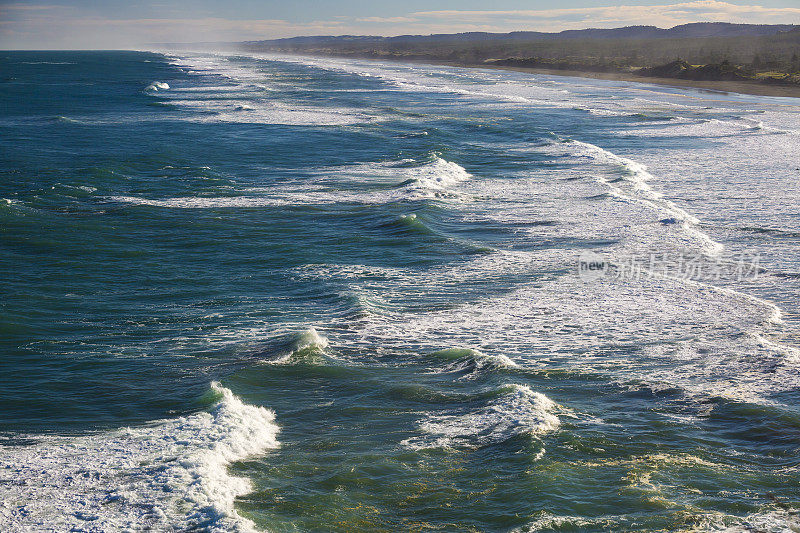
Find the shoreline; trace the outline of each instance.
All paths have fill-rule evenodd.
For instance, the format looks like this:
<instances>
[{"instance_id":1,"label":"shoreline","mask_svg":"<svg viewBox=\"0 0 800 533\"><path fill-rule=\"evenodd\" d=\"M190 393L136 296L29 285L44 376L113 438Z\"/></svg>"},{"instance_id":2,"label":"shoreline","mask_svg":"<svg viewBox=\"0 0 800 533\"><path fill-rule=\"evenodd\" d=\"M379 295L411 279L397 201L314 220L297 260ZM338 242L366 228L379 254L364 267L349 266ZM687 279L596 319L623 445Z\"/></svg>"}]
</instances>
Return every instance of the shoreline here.
<instances>
[{"instance_id":1,"label":"shoreline","mask_svg":"<svg viewBox=\"0 0 800 533\"><path fill-rule=\"evenodd\" d=\"M713 81L688 80L684 79L641 76L625 73L551 69L484 64L480 63L474 64L418 59L409 60L389 57L373 58L364 57L360 59L382 60L387 59L393 61L457 67L512 71L533 74L539 74L568 77L573 77L658 85L676 88L688 88L726 94L730 93L774 97L800 98L800 86L771 85L754 81L729 81L725 80ZM326 56L330 57L347 57L345 56Z\"/></svg>"},{"instance_id":2,"label":"shoreline","mask_svg":"<svg viewBox=\"0 0 800 533\"><path fill-rule=\"evenodd\" d=\"M712 92L774 97L796 98L800 100L800 86L780 85L772 85L755 81L729 81L725 80L713 81L640 76L629 73L550 69L496 65L480 63L465 63L442 60L389 56L373 56L328 54L262 50L266 52L314 57L331 57L420 64L449 66L454 67L512 71L524 73L583 78L657 85L678 88L698 89Z\"/></svg>"},{"instance_id":3,"label":"shoreline","mask_svg":"<svg viewBox=\"0 0 800 533\"><path fill-rule=\"evenodd\" d=\"M468 68L483 68L524 72L532 74L539 74L607 80L659 85L677 88L684 88L699 89L714 92L776 97L800 98L800 86L771 85L754 81L729 81L725 80L713 81L688 80L684 79L641 76L631 74L547 69L485 65L459 65Z\"/></svg>"}]
</instances>

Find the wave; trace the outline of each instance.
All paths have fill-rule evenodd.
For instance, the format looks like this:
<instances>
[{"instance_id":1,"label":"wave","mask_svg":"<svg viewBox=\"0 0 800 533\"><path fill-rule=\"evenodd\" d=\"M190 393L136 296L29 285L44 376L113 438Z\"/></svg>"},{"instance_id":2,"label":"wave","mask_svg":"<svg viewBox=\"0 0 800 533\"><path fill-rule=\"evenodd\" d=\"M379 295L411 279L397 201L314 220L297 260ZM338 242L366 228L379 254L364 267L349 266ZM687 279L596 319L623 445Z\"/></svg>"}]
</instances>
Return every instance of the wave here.
<instances>
[{"instance_id":1,"label":"wave","mask_svg":"<svg viewBox=\"0 0 800 533\"><path fill-rule=\"evenodd\" d=\"M763 121L746 117L738 117L733 120L727 120L711 119L710 122L712 122L735 127L746 131L761 132L771 134L796 134L797 130L788 130L765 125Z\"/></svg>"},{"instance_id":2,"label":"wave","mask_svg":"<svg viewBox=\"0 0 800 533\"><path fill-rule=\"evenodd\" d=\"M688 531L715 531L719 533L774 532L795 532L800 530L800 519L790 511L784 510L750 514L744 517L719 513L706 513L696 509L686 510L687 517L693 514L697 525ZM589 530L616 531L641 529L642 523L631 522L631 515L603 515L591 518L577 515L556 515L543 510L534 520L523 526L513 529L511 533L530 533L542 531Z\"/></svg>"},{"instance_id":3,"label":"wave","mask_svg":"<svg viewBox=\"0 0 800 533\"><path fill-rule=\"evenodd\" d=\"M675 116L663 113L650 113L642 111L638 112L634 112L625 116L643 122L668 122L673 121L678 119Z\"/></svg>"},{"instance_id":4,"label":"wave","mask_svg":"<svg viewBox=\"0 0 800 533\"><path fill-rule=\"evenodd\" d=\"M741 231L751 233L760 234L764 234L777 237L796 238L800 238L800 231L790 230L785 229L755 226L744 226L739 228Z\"/></svg>"},{"instance_id":5,"label":"wave","mask_svg":"<svg viewBox=\"0 0 800 533\"><path fill-rule=\"evenodd\" d=\"M268 89L266 86L253 84L235 84L231 85L204 85L189 87L174 88L173 93L210 93L214 94L236 92L248 92L248 90L255 88L262 90Z\"/></svg>"},{"instance_id":6,"label":"wave","mask_svg":"<svg viewBox=\"0 0 800 533\"><path fill-rule=\"evenodd\" d=\"M416 199L422 197L442 197L454 195L452 189L473 177L465 168L454 162L445 159L437 152L430 152L422 157L342 167L333 167L323 170L327 173L331 173L350 182L356 181L363 184L376 185L385 185L396 189L389 194L405 198Z\"/></svg>"},{"instance_id":7,"label":"wave","mask_svg":"<svg viewBox=\"0 0 800 533\"><path fill-rule=\"evenodd\" d=\"M501 443L521 434L534 436L553 431L559 427L560 421L554 413L558 406L543 394L533 391L526 385L508 384L500 388L496 397L483 407L458 414L431 415L419 426L424 435L405 440L403 444L413 449L436 448L456 448L461 447L472 448Z\"/></svg>"},{"instance_id":8,"label":"wave","mask_svg":"<svg viewBox=\"0 0 800 533\"><path fill-rule=\"evenodd\" d=\"M438 156L434 156L433 160L426 164L414 167L412 174L411 181L407 185L413 187L436 191L444 191L457 184L469 179L473 176L466 171L463 167L453 162L445 160Z\"/></svg>"},{"instance_id":9,"label":"wave","mask_svg":"<svg viewBox=\"0 0 800 533\"><path fill-rule=\"evenodd\" d=\"M299 104L295 101L263 100L265 91L274 92L274 89L264 84L267 75L259 69L245 66L239 66L222 56L200 57L171 58L173 64L184 68L187 73L200 80L201 86L185 87L171 91L176 96L169 102L182 109L195 112L186 115L183 120L201 122L220 122L300 126L344 126L377 122L379 117L360 108L311 106ZM164 82L154 82L146 89L149 93L170 88L157 85ZM209 82L208 76L213 76L213 85L201 85ZM220 77L231 81L219 83Z\"/></svg>"},{"instance_id":10,"label":"wave","mask_svg":"<svg viewBox=\"0 0 800 533\"><path fill-rule=\"evenodd\" d=\"M64 531L156 530L253 531L254 523L236 513L234 499L253 490L248 480L231 476L226 469L231 463L262 454L279 446L274 412L264 408L245 404L228 389L212 382L208 397L214 403L209 411L137 428L125 428L113 432L77 437L45 437L33 445L1 447L0 468L14 482L0 484L0 520L12 530Z\"/></svg>"},{"instance_id":11,"label":"wave","mask_svg":"<svg viewBox=\"0 0 800 533\"><path fill-rule=\"evenodd\" d=\"M445 363L443 367L437 372L464 374L471 377L490 371L501 369L514 368L518 366L516 362L504 355L488 355L476 350L468 348L448 348L431 353L430 356Z\"/></svg>"},{"instance_id":12,"label":"wave","mask_svg":"<svg viewBox=\"0 0 800 533\"><path fill-rule=\"evenodd\" d=\"M260 103L253 100L223 101L213 100L170 100L171 104L195 112L185 120L204 122L221 122L300 126L343 126L372 123L380 118L359 109L339 107L325 107L307 106L277 102Z\"/></svg>"},{"instance_id":13,"label":"wave","mask_svg":"<svg viewBox=\"0 0 800 533\"><path fill-rule=\"evenodd\" d=\"M318 364L326 359L326 350L329 345L328 339L317 332L315 328L311 327L299 333L293 333L280 336L272 340L262 352L269 355L269 364L294 364L299 363Z\"/></svg>"},{"instance_id":14,"label":"wave","mask_svg":"<svg viewBox=\"0 0 800 533\"><path fill-rule=\"evenodd\" d=\"M130 196L109 196L104 199L107 201L142 206L146 206L166 208L196 209L213 208L239 208L281 206L289 205L294 202L283 201L279 199L264 197L240 196L212 197L178 197L159 199L153 199Z\"/></svg>"},{"instance_id":15,"label":"wave","mask_svg":"<svg viewBox=\"0 0 800 533\"><path fill-rule=\"evenodd\" d=\"M755 531L774 532L795 532L800 531L800 518L794 511L787 509L756 513L752 513L745 517L737 517L727 515L714 521L713 528L721 533L742 533ZM787 506L781 502L777 505Z\"/></svg>"},{"instance_id":16,"label":"wave","mask_svg":"<svg viewBox=\"0 0 800 533\"><path fill-rule=\"evenodd\" d=\"M605 515L589 518L584 516L570 515L556 515L546 511L541 511L533 521L523 526L511 530L511 533L532 533L540 531L570 531L593 530L611 531L619 529L625 517L622 515Z\"/></svg>"},{"instance_id":17,"label":"wave","mask_svg":"<svg viewBox=\"0 0 800 533\"><path fill-rule=\"evenodd\" d=\"M430 235L435 233L414 213L402 215L396 219L382 226L385 228L399 232L406 233L413 233Z\"/></svg>"},{"instance_id":18,"label":"wave","mask_svg":"<svg viewBox=\"0 0 800 533\"><path fill-rule=\"evenodd\" d=\"M608 186L614 196L623 199L639 202L670 215L665 219L679 224L686 234L695 240L708 255L717 255L724 249L723 245L717 242L696 227L700 222L697 218L677 206L672 201L664 199L663 195L653 190L647 182L654 178L646 166L633 160L619 156L600 147L592 144L571 139L567 144L577 147L580 155L587 156L601 163L616 167L620 173L618 179L596 178L602 183ZM627 184L627 190L620 185Z\"/></svg>"},{"instance_id":19,"label":"wave","mask_svg":"<svg viewBox=\"0 0 800 533\"><path fill-rule=\"evenodd\" d=\"M675 139L700 138L708 139L739 138L752 135L792 135L797 133L796 131L768 126L762 121L745 117L734 117L725 119L700 117L691 115L684 117L676 118L662 127L654 128L649 124L638 127L615 130L609 132L617 137L637 139L644 138L671 138Z\"/></svg>"},{"instance_id":20,"label":"wave","mask_svg":"<svg viewBox=\"0 0 800 533\"><path fill-rule=\"evenodd\" d=\"M458 196L450 188L472 177L462 166L435 155L421 160L410 160L318 169L321 179L316 182L307 178L301 182L279 186L249 189L241 191L260 195L246 194L235 196L195 196L164 198L158 199L124 195L104 197L106 201L143 206L190 209L225 208L250 208L313 205L342 204L346 203L372 205L408 200L417 200L429 198L445 198ZM421 225L414 215L398 222L408 227ZM341 182L328 184L332 175L339 180L347 180L348 190L342 188ZM375 191L374 186L384 184L386 189ZM368 186L371 190L364 190L363 186Z\"/></svg>"},{"instance_id":21,"label":"wave","mask_svg":"<svg viewBox=\"0 0 800 533\"><path fill-rule=\"evenodd\" d=\"M655 276L589 283L569 274L538 283L523 283L508 291L486 293L485 288L501 273L508 275L540 267L539 254L499 252L422 273L410 269L365 267L350 265L309 265L297 273L309 281L319 279L350 285L361 282L366 294L381 294L385 306L358 325L358 335L350 338L366 347L376 342L387 349L406 350L410 342L429 354L443 346L502 346L502 352L523 368L506 368L476 353L449 351L416 362L432 373L440 373L458 380L512 378L544 361L551 365L576 367L575 352L585 354L578 366L615 380L640 379L648 383L665 383L680 388L691 398L723 397L759 404L780 402L780 395L797 388L800 381L793 360L800 359L789 347L780 346L781 309L772 303L748 294L687 279L673 279ZM405 313L406 300L390 293L400 294L424 286L431 296L459 294L460 305L432 307L421 312ZM571 250L554 256L557 261L570 261ZM481 291L470 291L477 280L483 283ZM552 335L553 329L570 334Z\"/></svg>"},{"instance_id":22,"label":"wave","mask_svg":"<svg viewBox=\"0 0 800 533\"><path fill-rule=\"evenodd\" d=\"M171 86L165 82L158 81L154 81L144 89L149 92L155 92L169 90Z\"/></svg>"},{"instance_id":23,"label":"wave","mask_svg":"<svg viewBox=\"0 0 800 533\"><path fill-rule=\"evenodd\" d=\"M84 121L60 115L53 117L52 121L57 122L73 124L88 124L89 122Z\"/></svg>"},{"instance_id":24,"label":"wave","mask_svg":"<svg viewBox=\"0 0 800 533\"><path fill-rule=\"evenodd\" d=\"M380 80L391 89L416 93L454 94L502 103L531 105L549 108L570 108L575 105L563 99L564 90L548 86L546 81L524 85L500 79L488 80L483 76L487 74L476 70L467 74L461 73L456 79L452 79L453 71L446 66L434 71L431 66L424 72L401 65L392 65L392 69L374 62L356 62L334 58L319 58L265 54L256 54L253 58L277 62L307 65L327 71L344 72L366 78ZM437 75L445 74L448 78L443 78Z\"/></svg>"},{"instance_id":25,"label":"wave","mask_svg":"<svg viewBox=\"0 0 800 533\"><path fill-rule=\"evenodd\" d=\"M95 187L84 185L74 185L57 182L50 187L50 190L63 195L81 198L86 198L91 196L99 190Z\"/></svg>"}]
</instances>

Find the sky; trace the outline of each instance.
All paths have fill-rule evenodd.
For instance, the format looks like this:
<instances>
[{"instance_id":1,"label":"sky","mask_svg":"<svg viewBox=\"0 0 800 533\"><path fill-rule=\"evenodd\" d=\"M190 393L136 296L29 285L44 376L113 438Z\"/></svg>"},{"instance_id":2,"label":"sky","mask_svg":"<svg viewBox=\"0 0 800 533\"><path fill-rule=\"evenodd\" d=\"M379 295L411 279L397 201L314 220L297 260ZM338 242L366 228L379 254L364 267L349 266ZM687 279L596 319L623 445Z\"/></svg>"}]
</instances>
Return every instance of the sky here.
<instances>
[{"instance_id":1,"label":"sky","mask_svg":"<svg viewBox=\"0 0 800 533\"><path fill-rule=\"evenodd\" d=\"M450 33L469 31L505 32L518 30L541 31L559 31L567 29L605 28L644 24L667 28L684 23L706 21L770 24L800 24L800 0L626 0L622 2L611 0L472 0L375 0L368 2L360 0L146 0L0 0L0 49L105 49L138 48L157 43L258 40L303 35L384 35Z\"/></svg>"}]
</instances>

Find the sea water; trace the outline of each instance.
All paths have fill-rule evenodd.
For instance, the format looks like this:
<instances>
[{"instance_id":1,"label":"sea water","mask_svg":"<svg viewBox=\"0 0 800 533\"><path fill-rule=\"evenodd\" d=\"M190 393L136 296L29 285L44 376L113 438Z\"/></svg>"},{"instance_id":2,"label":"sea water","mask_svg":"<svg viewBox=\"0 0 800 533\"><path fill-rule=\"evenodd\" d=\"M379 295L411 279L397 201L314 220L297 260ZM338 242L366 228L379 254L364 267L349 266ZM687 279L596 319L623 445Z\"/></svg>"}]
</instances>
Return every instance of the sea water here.
<instances>
[{"instance_id":1,"label":"sea water","mask_svg":"<svg viewBox=\"0 0 800 533\"><path fill-rule=\"evenodd\" d=\"M800 101L639 84L483 70L342 59L174 52L2 52L0 71L0 531L202 530L207 531L509 531L796 530L800 496L800 348L797 307L800 300Z\"/></svg>"}]
</instances>

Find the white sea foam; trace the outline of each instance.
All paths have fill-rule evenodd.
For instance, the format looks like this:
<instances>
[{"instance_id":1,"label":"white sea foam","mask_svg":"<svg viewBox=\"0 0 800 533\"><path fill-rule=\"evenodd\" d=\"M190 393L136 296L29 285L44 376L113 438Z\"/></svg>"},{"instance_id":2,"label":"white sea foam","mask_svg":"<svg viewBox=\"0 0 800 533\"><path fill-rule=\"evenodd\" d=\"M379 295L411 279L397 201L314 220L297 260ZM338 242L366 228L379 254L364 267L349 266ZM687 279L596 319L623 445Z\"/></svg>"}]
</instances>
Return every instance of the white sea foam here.
<instances>
[{"instance_id":1,"label":"white sea foam","mask_svg":"<svg viewBox=\"0 0 800 533\"><path fill-rule=\"evenodd\" d=\"M0 486L0 520L8 531L86 531L197 530L220 532L253 530L252 522L240 516L234 506L234 499L252 490L248 480L231 476L226 469L231 463L264 453L278 446L278 429L272 412L264 408L245 404L229 390L215 383L211 385L218 402L210 411L144 426L79 437L41 437L36 444L0 447L0 474L4 479Z\"/></svg>"},{"instance_id":2,"label":"white sea foam","mask_svg":"<svg viewBox=\"0 0 800 533\"><path fill-rule=\"evenodd\" d=\"M743 518L725 515L715 517L709 521L708 530L724 533L749 533L755 531L773 533L796 533L800 531L800 517L793 511L769 511L760 513L753 513Z\"/></svg>"},{"instance_id":3,"label":"white sea foam","mask_svg":"<svg viewBox=\"0 0 800 533\"><path fill-rule=\"evenodd\" d=\"M232 85L208 85L181 87L172 87L171 92L179 94L182 93L208 93L213 96L217 96L223 94L226 96L231 96L231 93L237 93L246 96L252 95L253 89L266 90L265 86L258 84L245 84L232 82Z\"/></svg>"},{"instance_id":4,"label":"white sea foam","mask_svg":"<svg viewBox=\"0 0 800 533\"><path fill-rule=\"evenodd\" d=\"M348 187L357 187L364 184L396 187L402 195L419 194L425 191L432 192L450 190L473 176L460 165L442 158L438 153L433 152L420 159L405 159L332 167L325 167L317 169L315 183L339 186L343 183Z\"/></svg>"},{"instance_id":5,"label":"white sea foam","mask_svg":"<svg viewBox=\"0 0 800 533\"><path fill-rule=\"evenodd\" d=\"M185 116L186 120L202 122L222 122L308 126L341 126L375 122L379 117L362 109L338 107L303 105L293 101L281 101L277 99L264 99L264 93L272 89L267 85L271 75L251 65L242 65L222 55L210 54L206 56L194 55L173 59L173 64L180 65L190 73L203 77L212 77L214 85L182 87L172 92L176 97L169 100L170 104L195 113ZM218 82L220 77L231 81L222 85ZM224 99L218 97L224 95Z\"/></svg>"},{"instance_id":6,"label":"white sea foam","mask_svg":"<svg viewBox=\"0 0 800 533\"><path fill-rule=\"evenodd\" d=\"M208 208L237 208L281 206L293 203L274 198L245 196L209 197L179 197L159 199L153 199L131 196L111 196L106 198L109 201L137 205L170 208L199 209ZM302 203L315 203L311 201Z\"/></svg>"},{"instance_id":7,"label":"white sea foam","mask_svg":"<svg viewBox=\"0 0 800 533\"><path fill-rule=\"evenodd\" d=\"M453 162L445 160L440 157L435 157L432 162L422 166L414 167L405 173L414 181L416 186L424 189L438 191L446 190L459 183L473 177L463 167Z\"/></svg>"},{"instance_id":8,"label":"white sea foam","mask_svg":"<svg viewBox=\"0 0 800 533\"><path fill-rule=\"evenodd\" d=\"M408 160L317 169L314 175L294 183L261 188L242 189L243 194L238 196L197 196L162 198L147 198L135 196L121 195L106 197L108 201L128 204L168 208L200 209L217 208L255 208L297 205L321 205L347 203L371 205L407 200L451 196L455 195L454 189L458 184L471 178L471 174L456 163L435 156L422 164ZM358 185L371 186L376 184L388 185L384 190L362 190ZM343 181L347 182L347 187L343 188L338 185Z\"/></svg>"},{"instance_id":9,"label":"white sea foam","mask_svg":"<svg viewBox=\"0 0 800 533\"><path fill-rule=\"evenodd\" d=\"M529 78L523 83L518 80L510 81L504 78L493 77L489 74L478 70L465 72L448 67L429 67L422 71L415 67L396 63L382 63L374 61L357 61L334 58L295 57L275 54L259 54L252 57L273 61L303 64L325 70L342 72L383 81L387 86L395 90L459 95L510 104L525 104L538 107L569 108L575 105L562 97L566 91L557 87L552 87L548 82L538 83L536 79Z\"/></svg>"},{"instance_id":10,"label":"white sea foam","mask_svg":"<svg viewBox=\"0 0 800 533\"><path fill-rule=\"evenodd\" d=\"M559 428L560 421L554 412L558 406L543 394L533 391L526 385L509 384L502 387L497 397L489 401L484 407L476 409L466 409L462 412L454 414L447 413L431 415L420 424L420 430L425 434L404 441L404 445L412 448L459 447L478 447L502 442L518 435L539 435Z\"/></svg>"},{"instance_id":11,"label":"white sea foam","mask_svg":"<svg viewBox=\"0 0 800 533\"><path fill-rule=\"evenodd\" d=\"M596 517L588 518L583 516L567 515L555 515L547 511L543 511L538 515L536 519L525 525L511 530L512 533L532 533L541 531L576 530L613 530L619 527L620 523L624 521L625 515L603 515Z\"/></svg>"},{"instance_id":12,"label":"white sea foam","mask_svg":"<svg viewBox=\"0 0 800 533\"><path fill-rule=\"evenodd\" d=\"M341 278L350 284L359 283L364 299L380 297L382 305L363 317L352 335L338 341L370 349L376 345L387 350L408 350L408 345L419 347L417 353L430 353L443 345L471 346L489 354L499 350L521 367L543 367L554 364L601 374L621 381L671 385L698 397L719 396L735 400L771 405L775 394L800 387L796 351L784 346L770 333L778 328L778 308L771 303L737 291L691 281L643 277L638 279L583 281L575 274L567 274L494 294L490 289L466 294L464 288L482 282L483 286L504 285L503 276L515 278L531 271L555 268L577 258L554 249L551 255L545 252L498 252L476 256L472 260L422 272L412 269L379 269L364 267L327 265L318 268L308 267L297 275L313 276L317 269L326 280ZM409 314L402 309L406 300L421 295L434 300L450 300L457 294L460 305ZM445 363L434 371L471 371L479 364L464 360L448 369Z\"/></svg>"},{"instance_id":13,"label":"white sea foam","mask_svg":"<svg viewBox=\"0 0 800 533\"><path fill-rule=\"evenodd\" d=\"M165 82L158 81L154 81L144 89L147 91L155 92L169 90L171 86Z\"/></svg>"},{"instance_id":14,"label":"white sea foam","mask_svg":"<svg viewBox=\"0 0 800 533\"><path fill-rule=\"evenodd\" d=\"M796 134L797 130L782 129L766 125L763 120L748 118L750 117L737 117L729 120L711 119L709 122L740 130L770 134Z\"/></svg>"},{"instance_id":15,"label":"white sea foam","mask_svg":"<svg viewBox=\"0 0 800 533\"><path fill-rule=\"evenodd\" d=\"M505 354L486 354L477 349L465 348L450 348L441 350L432 353L431 356L444 362L441 368L436 371L437 373L442 372L449 373L453 372L458 373L466 373L466 377L476 377L484 372L499 369L515 368L519 365Z\"/></svg>"},{"instance_id":16,"label":"white sea foam","mask_svg":"<svg viewBox=\"0 0 800 533\"><path fill-rule=\"evenodd\" d=\"M56 185L51 186L51 190L55 190L62 187L66 189L70 189L80 191L87 193L93 193L97 191L97 188L89 186L81 186L65 184L59 183L54 184Z\"/></svg>"},{"instance_id":17,"label":"white sea foam","mask_svg":"<svg viewBox=\"0 0 800 533\"><path fill-rule=\"evenodd\" d=\"M186 119L202 122L226 122L283 125L312 126L339 126L373 122L378 118L355 108L318 107L278 102L261 102L248 99L232 100L221 100L217 99L207 100L171 100L170 103L183 108L201 112Z\"/></svg>"},{"instance_id":18,"label":"white sea foam","mask_svg":"<svg viewBox=\"0 0 800 533\"><path fill-rule=\"evenodd\" d=\"M628 138L657 137L680 138L684 139L693 137L714 139L731 138L739 138L744 136L761 135L790 134L795 133L791 130L778 128L765 125L763 121L744 117L723 119L690 116L676 118L662 127L654 128L652 123L636 127L610 131L615 136Z\"/></svg>"},{"instance_id":19,"label":"white sea foam","mask_svg":"<svg viewBox=\"0 0 800 533\"><path fill-rule=\"evenodd\" d=\"M695 217L676 205L671 201L664 198L662 194L653 190L648 183L653 178L646 166L633 160L618 155L592 144L574 140L567 143L578 148L577 154L589 156L599 162L619 168L621 178L630 185L627 191L615 182L604 177L598 177L598 180L607 185L613 194L620 198L641 202L665 213L672 219L678 221L685 232L701 246L704 252L710 255L720 254L724 247L696 227L701 222Z\"/></svg>"}]
</instances>

